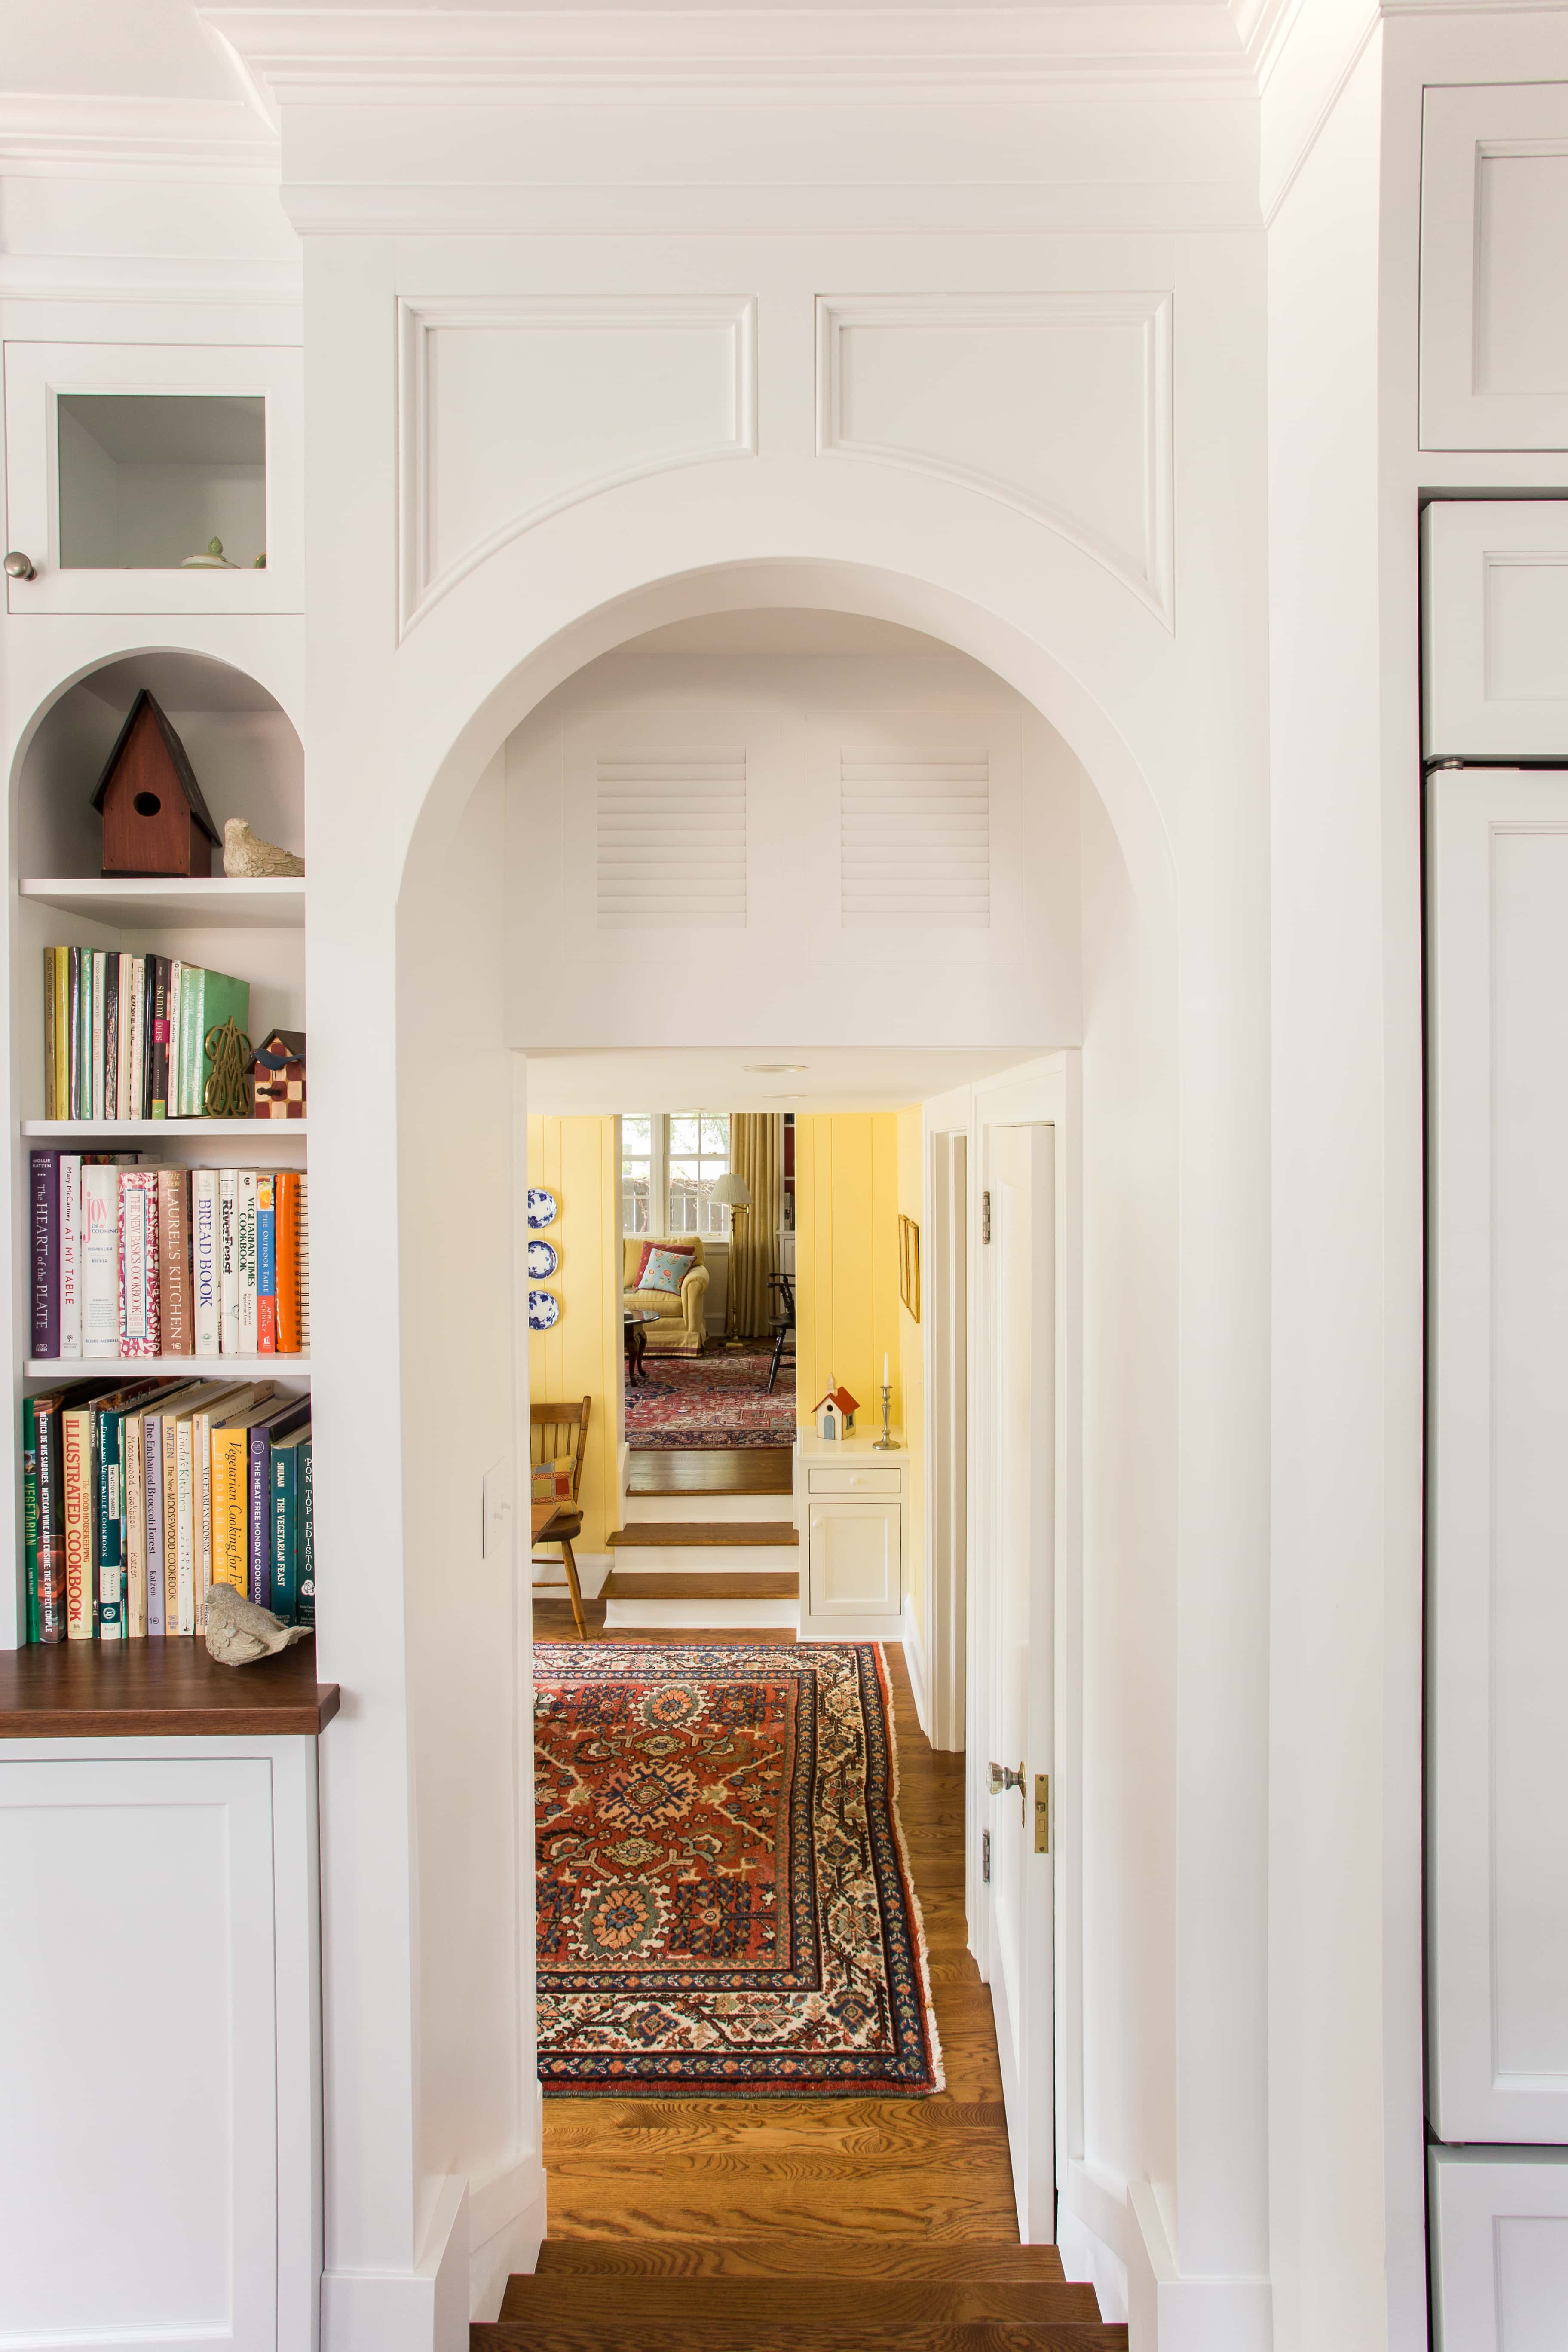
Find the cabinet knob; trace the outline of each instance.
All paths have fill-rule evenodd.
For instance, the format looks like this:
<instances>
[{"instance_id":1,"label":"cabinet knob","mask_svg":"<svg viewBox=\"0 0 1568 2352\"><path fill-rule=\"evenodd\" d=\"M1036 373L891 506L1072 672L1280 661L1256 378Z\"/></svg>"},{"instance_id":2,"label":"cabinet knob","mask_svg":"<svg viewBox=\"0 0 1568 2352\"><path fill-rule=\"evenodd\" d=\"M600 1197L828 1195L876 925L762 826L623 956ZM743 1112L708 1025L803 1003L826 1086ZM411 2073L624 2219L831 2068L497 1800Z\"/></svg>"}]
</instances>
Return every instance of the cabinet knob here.
<instances>
[{"instance_id":1,"label":"cabinet knob","mask_svg":"<svg viewBox=\"0 0 1568 2352\"><path fill-rule=\"evenodd\" d=\"M37 569L29 556L21 551L10 551L4 557L4 571L9 578L27 582L37 577Z\"/></svg>"}]
</instances>

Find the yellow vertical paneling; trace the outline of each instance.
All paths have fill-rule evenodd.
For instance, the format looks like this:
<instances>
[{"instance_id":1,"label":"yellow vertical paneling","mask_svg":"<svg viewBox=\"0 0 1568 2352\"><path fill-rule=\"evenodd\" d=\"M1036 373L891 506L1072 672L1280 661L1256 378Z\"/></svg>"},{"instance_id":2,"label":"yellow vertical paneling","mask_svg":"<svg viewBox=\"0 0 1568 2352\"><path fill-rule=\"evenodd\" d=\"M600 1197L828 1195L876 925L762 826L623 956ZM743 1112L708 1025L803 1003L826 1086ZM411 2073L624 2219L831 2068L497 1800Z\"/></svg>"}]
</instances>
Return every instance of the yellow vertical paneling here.
<instances>
[{"instance_id":1,"label":"yellow vertical paneling","mask_svg":"<svg viewBox=\"0 0 1568 2352\"><path fill-rule=\"evenodd\" d=\"M796 1122L798 1395L804 1415L833 1378L857 1396L861 1409L858 1427L868 1435L879 1424L882 1353L889 1354L893 1417L898 1422L904 1384L900 1364L898 1248L899 1175L898 1114L844 1113L799 1118Z\"/></svg>"},{"instance_id":2,"label":"yellow vertical paneling","mask_svg":"<svg viewBox=\"0 0 1568 2352\"><path fill-rule=\"evenodd\" d=\"M562 1302L562 1318L551 1332L530 1334L530 1381L534 1402L574 1402L587 1394L592 1400L589 1439L581 1497L584 1511L583 1550L604 1550L608 1533L619 1524L618 1438L620 1413L620 1265L615 1118L560 1118L530 1115L528 1181L554 1191L561 1213L545 1235L560 1252L560 1266L548 1286Z\"/></svg>"}]
</instances>

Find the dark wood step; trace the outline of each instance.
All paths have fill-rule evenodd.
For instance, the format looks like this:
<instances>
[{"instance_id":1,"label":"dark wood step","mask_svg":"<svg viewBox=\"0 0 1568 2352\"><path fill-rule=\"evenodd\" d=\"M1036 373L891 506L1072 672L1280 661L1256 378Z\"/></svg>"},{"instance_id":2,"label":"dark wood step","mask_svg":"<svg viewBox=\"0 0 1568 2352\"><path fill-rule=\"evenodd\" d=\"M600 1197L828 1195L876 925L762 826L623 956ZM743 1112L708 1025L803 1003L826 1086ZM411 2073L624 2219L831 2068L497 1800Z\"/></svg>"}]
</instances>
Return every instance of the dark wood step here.
<instances>
[{"instance_id":1,"label":"dark wood step","mask_svg":"<svg viewBox=\"0 0 1568 2352\"><path fill-rule=\"evenodd\" d=\"M612 1571L601 1591L601 1600L689 1600L799 1598L799 1571L784 1572L700 1570L689 1571Z\"/></svg>"},{"instance_id":2,"label":"dark wood step","mask_svg":"<svg viewBox=\"0 0 1568 2352\"><path fill-rule=\"evenodd\" d=\"M777 2232L731 2239L683 2239L651 2235L618 2239L549 2237L541 2244L537 2275L608 2275L647 2278L750 2277L994 2279L1054 2283L1064 2277L1059 2254L1055 2245L1023 2245L1011 2239L933 2242L923 2236L905 2239ZM930 2114L938 2103L910 2101L910 2110Z\"/></svg>"},{"instance_id":3,"label":"dark wood step","mask_svg":"<svg viewBox=\"0 0 1568 2352\"><path fill-rule=\"evenodd\" d=\"M737 1522L637 1522L611 1532L606 1541L615 1549L683 1548L799 1548L799 1531L794 1524L786 1521Z\"/></svg>"},{"instance_id":4,"label":"dark wood step","mask_svg":"<svg viewBox=\"0 0 1568 2352\"><path fill-rule=\"evenodd\" d=\"M881 2333L899 2336L916 2324L967 2325L979 2321L1100 2323L1095 2289L1080 2284L936 2279L874 2281L796 2277L789 2282L753 2278L628 2279L548 2274L513 2277L502 2304L501 2319L550 2326L560 2321L622 2326L629 2318L657 2326L728 2323L740 2339L785 2313L813 2339L822 2328L857 2315Z\"/></svg>"},{"instance_id":5,"label":"dark wood step","mask_svg":"<svg viewBox=\"0 0 1568 2352\"><path fill-rule=\"evenodd\" d=\"M676 2321L644 2321L630 2308L616 2320L586 2316L476 2323L470 2326L470 2352L1128 2352L1127 2327L1088 2322L996 2318L952 2323L916 2318L889 2322L873 2306L861 2313L841 2307L835 2316L805 2322L795 2305L799 2283L792 2282L780 2294L777 2311L739 2318L715 2315L710 2320L687 2313ZM633 2303L636 2290L626 2290L625 2300Z\"/></svg>"},{"instance_id":6,"label":"dark wood step","mask_svg":"<svg viewBox=\"0 0 1568 2352\"><path fill-rule=\"evenodd\" d=\"M717 1495L789 1495L793 1483L793 1454L790 1445L684 1450L637 1447L634 1441L628 1454L627 1493L645 1496Z\"/></svg>"}]
</instances>

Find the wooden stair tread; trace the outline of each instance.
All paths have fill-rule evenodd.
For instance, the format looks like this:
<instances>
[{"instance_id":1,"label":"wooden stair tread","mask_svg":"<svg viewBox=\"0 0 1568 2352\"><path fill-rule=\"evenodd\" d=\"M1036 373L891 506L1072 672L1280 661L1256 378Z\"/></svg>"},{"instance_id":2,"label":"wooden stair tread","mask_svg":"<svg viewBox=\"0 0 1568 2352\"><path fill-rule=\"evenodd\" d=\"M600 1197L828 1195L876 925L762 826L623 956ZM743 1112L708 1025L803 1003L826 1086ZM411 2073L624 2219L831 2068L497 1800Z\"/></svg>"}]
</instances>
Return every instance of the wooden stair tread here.
<instances>
[{"instance_id":1,"label":"wooden stair tread","mask_svg":"<svg viewBox=\"0 0 1568 2352\"><path fill-rule=\"evenodd\" d=\"M680 1600L798 1598L799 1571L698 1570L687 1572L675 1571L611 1572L600 1592L601 1600Z\"/></svg>"},{"instance_id":2,"label":"wooden stair tread","mask_svg":"<svg viewBox=\"0 0 1568 2352\"><path fill-rule=\"evenodd\" d=\"M784 1521L754 1521L658 1522L635 1522L611 1532L606 1539L610 1548L618 1549L682 1548L799 1548L799 1530L793 1523Z\"/></svg>"},{"instance_id":3,"label":"wooden stair tread","mask_svg":"<svg viewBox=\"0 0 1568 2352\"><path fill-rule=\"evenodd\" d=\"M628 1494L658 1496L706 1494L728 1496L791 1494L793 1486L793 1452L788 1445L757 1447L678 1450L630 1448L626 1481Z\"/></svg>"},{"instance_id":4,"label":"wooden stair tread","mask_svg":"<svg viewBox=\"0 0 1568 2352\"><path fill-rule=\"evenodd\" d=\"M1093 2322L997 2318L954 2322L900 2318L889 2325L874 2305L861 2314L846 2308L831 2318L811 2318L807 2334L795 2303L798 2283L791 2282L775 2312L706 2317L688 2313L674 2320L646 2320L629 2307L618 2318L555 2316L471 2325L470 2352L876 2352L883 2346L890 2352L1128 2352L1127 2327ZM633 2305L636 2293L628 2290L625 2301Z\"/></svg>"},{"instance_id":5,"label":"wooden stair tread","mask_svg":"<svg viewBox=\"0 0 1568 2352\"><path fill-rule=\"evenodd\" d=\"M699 2324L725 2318L741 2328L787 2314L813 2331L857 2315L888 2330L932 2322L949 2326L989 2320L1101 2324L1093 2285L1056 2282L996 2282L946 2278L855 2280L837 2278L638 2278L546 2274L512 2278L500 2315L504 2322L603 2321L616 2326L634 2315L639 2325Z\"/></svg>"},{"instance_id":6,"label":"wooden stair tread","mask_svg":"<svg viewBox=\"0 0 1568 2352\"><path fill-rule=\"evenodd\" d=\"M536 2275L557 2275L680 2278L715 2277L959 2278L1060 2282L1064 2273L1056 2246L1026 2246L1010 2238L934 2242L923 2236L899 2239L779 2232L727 2239L688 2239L657 2236L616 2239L549 2237L541 2245Z\"/></svg>"}]
</instances>

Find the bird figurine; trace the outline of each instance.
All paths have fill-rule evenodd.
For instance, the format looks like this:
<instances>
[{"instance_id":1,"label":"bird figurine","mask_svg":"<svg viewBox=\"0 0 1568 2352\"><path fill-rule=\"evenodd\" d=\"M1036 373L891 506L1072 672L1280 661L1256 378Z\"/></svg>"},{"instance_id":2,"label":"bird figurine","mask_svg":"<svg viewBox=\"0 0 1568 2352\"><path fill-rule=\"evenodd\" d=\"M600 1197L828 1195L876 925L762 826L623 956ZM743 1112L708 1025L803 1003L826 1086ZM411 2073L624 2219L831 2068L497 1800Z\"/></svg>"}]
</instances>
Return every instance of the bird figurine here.
<instances>
[{"instance_id":1,"label":"bird figurine","mask_svg":"<svg viewBox=\"0 0 1568 2352\"><path fill-rule=\"evenodd\" d=\"M305 1639L312 1628L285 1625L273 1612L254 1603L226 1582L215 1582L205 1596L205 1644L215 1662L233 1666L248 1664Z\"/></svg>"},{"instance_id":2,"label":"bird figurine","mask_svg":"<svg viewBox=\"0 0 1568 2352\"><path fill-rule=\"evenodd\" d=\"M302 857L260 839L245 820L229 817L224 827L223 864L225 875L231 878L263 878L304 876L305 868Z\"/></svg>"}]
</instances>

